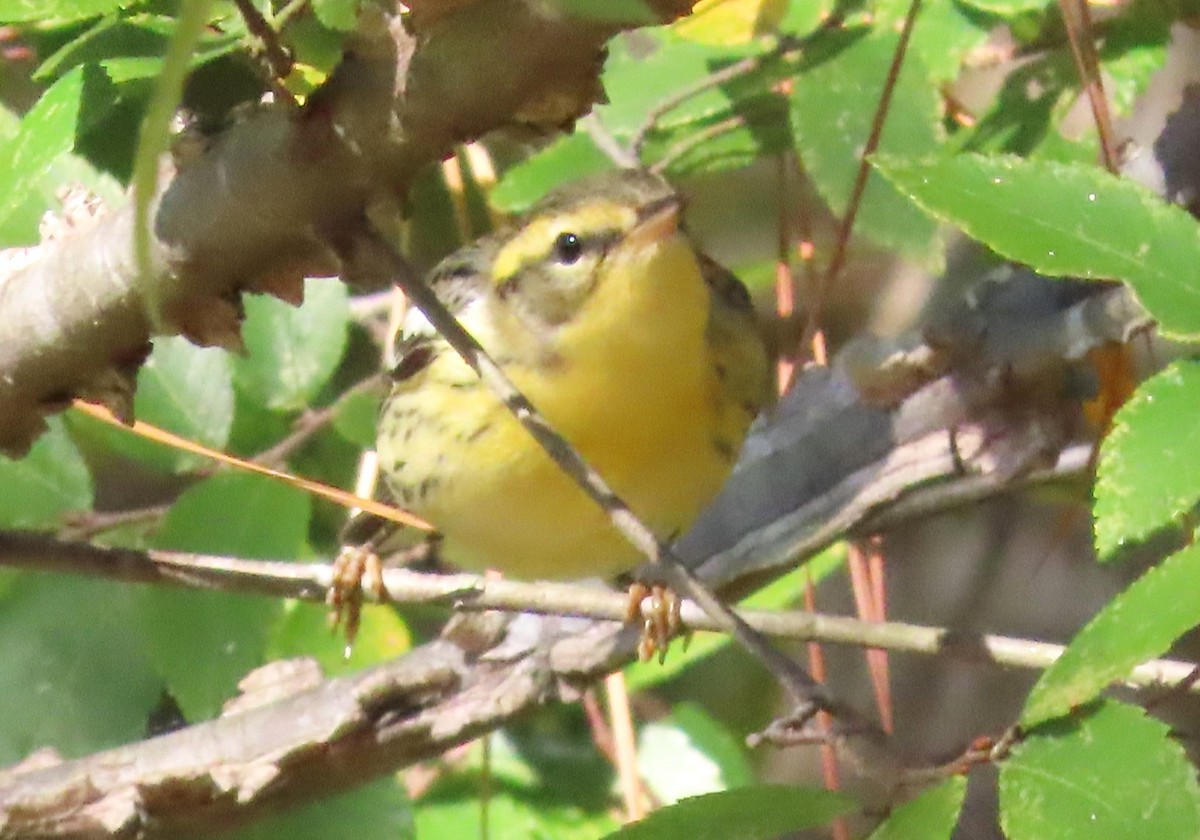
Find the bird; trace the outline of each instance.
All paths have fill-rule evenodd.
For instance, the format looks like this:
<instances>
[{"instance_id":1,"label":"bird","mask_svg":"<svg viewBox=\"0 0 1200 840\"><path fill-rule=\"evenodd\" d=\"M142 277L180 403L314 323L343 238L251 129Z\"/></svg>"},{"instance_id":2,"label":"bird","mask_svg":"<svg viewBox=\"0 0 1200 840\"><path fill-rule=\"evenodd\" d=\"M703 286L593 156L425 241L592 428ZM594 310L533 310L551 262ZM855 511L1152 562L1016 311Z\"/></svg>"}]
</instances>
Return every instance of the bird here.
<instances>
[{"instance_id":1,"label":"bird","mask_svg":"<svg viewBox=\"0 0 1200 840\"><path fill-rule=\"evenodd\" d=\"M575 181L550 192L514 225L463 247L433 268L425 282L557 432L563 436L662 541L676 538L715 496L731 470L752 421L770 402L773 392L769 358L746 287L733 275L701 252L682 224L683 199L663 177L640 170L624 170ZM382 402L376 445L380 472L396 503L435 526L439 558L468 571L496 570L519 580L609 578L631 570L644 558L611 524L607 514L570 479L416 307L410 309L398 329L390 356L390 390Z\"/></svg>"}]
</instances>

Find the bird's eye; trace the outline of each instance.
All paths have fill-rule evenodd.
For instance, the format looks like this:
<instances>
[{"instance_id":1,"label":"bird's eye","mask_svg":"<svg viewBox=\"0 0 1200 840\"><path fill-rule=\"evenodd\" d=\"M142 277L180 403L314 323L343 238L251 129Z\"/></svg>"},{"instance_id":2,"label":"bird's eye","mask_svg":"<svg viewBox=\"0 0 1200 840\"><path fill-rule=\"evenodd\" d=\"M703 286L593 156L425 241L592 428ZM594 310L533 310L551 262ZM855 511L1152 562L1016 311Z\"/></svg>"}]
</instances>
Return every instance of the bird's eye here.
<instances>
[{"instance_id":1,"label":"bird's eye","mask_svg":"<svg viewBox=\"0 0 1200 840\"><path fill-rule=\"evenodd\" d=\"M565 265L575 264L581 257L583 253L583 243L579 236L573 233L567 232L558 235L554 242L553 249L553 257L556 262Z\"/></svg>"}]
</instances>

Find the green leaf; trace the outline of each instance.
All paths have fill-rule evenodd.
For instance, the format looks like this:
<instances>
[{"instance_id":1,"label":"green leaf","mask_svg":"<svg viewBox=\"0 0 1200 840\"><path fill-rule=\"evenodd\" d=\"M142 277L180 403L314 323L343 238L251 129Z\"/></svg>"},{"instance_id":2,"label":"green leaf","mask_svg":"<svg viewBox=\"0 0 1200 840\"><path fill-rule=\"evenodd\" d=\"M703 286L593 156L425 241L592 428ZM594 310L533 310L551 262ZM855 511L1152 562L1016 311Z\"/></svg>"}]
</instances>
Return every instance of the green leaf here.
<instances>
[{"instance_id":1,"label":"green leaf","mask_svg":"<svg viewBox=\"0 0 1200 840\"><path fill-rule=\"evenodd\" d=\"M256 823L246 828L222 836L229 840L294 840L298 838L325 838L352 837L356 840L408 840L416 836L411 805L398 779L388 777L339 796L321 799L291 811Z\"/></svg>"},{"instance_id":2,"label":"green leaf","mask_svg":"<svg viewBox=\"0 0 1200 840\"><path fill-rule=\"evenodd\" d=\"M266 295L249 296L245 301L246 313L242 334L249 354L234 361L234 372L239 389L271 409L278 411L298 410L307 407L337 367L346 345L349 316L348 296L344 284L334 278L306 279L303 305L295 307Z\"/></svg>"},{"instance_id":3,"label":"green leaf","mask_svg":"<svg viewBox=\"0 0 1200 840\"><path fill-rule=\"evenodd\" d=\"M739 47L715 47L682 39L668 29L640 31L636 41L624 39L613 42L611 56L606 64L603 81L610 102L596 109L597 117L618 140L627 141L644 126L648 114L654 113L667 100L676 100L679 93L708 80L714 72L741 58L764 53L764 45L750 44ZM738 99L752 92L759 93L766 89L762 72L739 79L735 85L705 86L658 117L655 124L658 129L685 126L703 119L730 113Z\"/></svg>"},{"instance_id":4,"label":"green leaf","mask_svg":"<svg viewBox=\"0 0 1200 840\"><path fill-rule=\"evenodd\" d=\"M998 253L1048 275L1119 279L1129 282L1167 334L1177 336L1200 333L1200 277L1194 269L1200 262L1200 225L1184 210L1167 204L1140 185L1115 177L1096 166L968 155L920 161L880 155L872 162L885 176L931 214L951 222Z\"/></svg>"},{"instance_id":5,"label":"green leaf","mask_svg":"<svg viewBox=\"0 0 1200 840\"><path fill-rule=\"evenodd\" d=\"M0 23L30 22L35 21L42 23L54 22L59 24L82 20L115 11L120 8L141 5L127 0L0 0Z\"/></svg>"},{"instance_id":6,"label":"green leaf","mask_svg":"<svg viewBox=\"0 0 1200 840\"><path fill-rule=\"evenodd\" d=\"M962 0L965 4L984 12L1007 18L1020 14L1038 11L1048 6L1052 0Z\"/></svg>"},{"instance_id":7,"label":"green leaf","mask_svg":"<svg viewBox=\"0 0 1200 840\"><path fill-rule=\"evenodd\" d=\"M960 2L940 2L923 4L913 28L908 51L919 58L929 75L930 81L937 83L950 82L957 78L969 53L984 44L997 23L996 19ZM899 29L911 5L910 0L877 0L872 9L875 27Z\"/></svg>"},{"instance_id":8,"label":"green leaf","mask_svg":"<svg viewBox=\"0 0 1200 840\"><path fill-rule=\"evenodd\" d=\"M772 88L792 71L789 63L768 57L763 63L720 84L707 84L713 75L740 59L764 54L765 42L755 41L736 46L712 46L683 39L672 29L638 33L638 38L614 42L613 54L606 68L604 83L612 102L597 110L597 117L619 142L628 143L647 127L641 152L642 163L670 161L667 170L673 177L699 171L708 172L744 166L763 155L790 147L786 100ZM647 114L653 116L652 124L647 126Z\"/></svg>"},{"instance_id":9,"label":"green leaf","mask_svg":"<svg viewBox=\"0 0 1200 840\"><path fill-rule=\"evenodd\" d=\"M1008 152L1016 154L1044 156L1050 152L1060 159L1068 148L1083 149L1087 144L1066 140L1059 129L1063 118L1078 96L1078 75L1069 53L1064 48L1045 54L1015 68L1006 78L991 108L985 111L975 127L958 133L956 146L975 152ZM1094 154L1089 162L1094 163Z\"/></svg>"},{"instance_id":10,"label":"green leaf","mask_svg":"<svg viewBox=\"0 0 1200 840\"><path fill-rule=\"evenodd\" d=\"M1097 553L1102 560L1112 559L1124 545L1141 543L1165 528L1181 525L1200 500L1200 478L1194 470L1195 455L1200 449L1200 362L1185 360L1176 362L1143 383L1114 417L1112 431L1103 441L1095 488L1094 518Z\"/></svg>"},{"instance_id":11,"label":"green leaf","mask_svg":"<svg viewBox=\"0 0 1200 840\"><path fill-rule=\"evenodd\" d=\"M568 801L542 797L506 786L492 784L492 793L487 799L487 823L491 837L527 840L592 840L613 829L617 822L607 809L596 811L586 810ZM443 782L417 805L415 818L417 838L475 838L483 836L481 821L481 793L483 781L460 774Z\"/></svg>"},{"instance_id":12,"label":"green leaf","mask_svg":"<svg viewBox=\"0 0 1200 840\"><path fill-rule=\"evenodd\" d=\"M138 376L138 385L134 403L136 417L188 439L218 449L225 446L232 425L234 402L231 367L228 354L216 348L200 348L180 337L156 338L154 349ZM85 417L72 418L119 453L165 470L184 472L211 463L210 459L170 448L163 444L142 439L125 430L111 427Z\"/></svg>"},{"instance_id":13,"label":"green leaf","mask_svg":"<svg viewBox=\"0 0 1200 840\"><path fill-rule=\"evenodd\" d=\"M69 511L91 509L93 499L93 485L89 469L66 431L60 418L48 418L49 430L41 436L23 459L13 460L0 456L0 526L11 528L53 528L59 524L61 515Z\"/></svg>"},{"instance_id":14,"label":"green leaf","mask_svg":"<svg viewBox=\"0 0 1200 840\"><path fill-rule=\"evenodd\" d=\"M668 717L643 726L639 734L638 753L638 767L641 776L657 799L666 806L685 797L748 786L756 780L740 741L699 706L689 703L676 705Z\"/></svg>"},{"instance_id":15,"label":"green leaf","mask_svg":"<svg viewBox=\"0 0 1200 840\"><path fill-rule=\"evenodd\" d=\"M18 201L5 220L0 223L0 247L34 244L41 240L39 229L46 210L61 205L59 195L63 184L77 184L109 202L116 202L124 195L124 188L114 179L96 170L87 160L74 154L65 153L59 155L40 171L21 178L27 182L28 190ZM21 121L17 116L0 106L0 149L10 149L20 129ZM4 158L4 152L0 152L0 158Z\"/></svg>"},{"instance_id":16,"label":"green leaf","mask_svg":"<svg viewBox=\"0 0 1200 840\"><path fill-rule=\"evenodd\" d=\"M590 814L607 811L612 803L611 794L614 778L613 767L598 754L591 742L589 725L581 709L561 707L506 726L505 730L489 736L490 755L484 756L482 748L471 753L468 767L475 772L486 772L484 768L490 766L493 779L501 783L510 793L524 797L531 805L535 802L568 804ZM594 836L615 827L610 825L597 830Z\"/></svg>"},{"instance_id":17,"label":"green leaf","mask_svg":"<svg viewBox=\"0 0 1200 840\"><path fill-rule=\"evenodd\" d=\"M735 46L776 32L789 6L789 0L699 0L690 13L673 24L671 31L686 39L719 46Z\"/></svg>"},{"instance_id":18,"label":"green leaf","mask_svg":"<svg viewBox=\"0 0 1200 840\"><path fill-rule=\"evenodd\" d=\"M153 589L139 592L138 605L149 653L187 717L192 720L215 716L223 702L235 694L239 679L264 661L264 652L282 607L271 599L214 592ZM154 540L155 548L280 560L292 559L307 553L306 542L311 509L310 497L300 491L256 475L223 472L185 490L168 513Z\"/></svg>"},{"instance_id":19,"label":"green leaf","mask_svg":"<svg viewBox=\"0 0 1200 840\"><path fill-rule=\"evenodd\" d=\"M1200 592L1200 545L1193 545L1179 552L1148 571L1114 599L1080 631L1060 658L1043 673L1028 697L1021 719L1022 725L1031 726L1067 713L1093 698L1113 681L1126 677L1135 665L1164 653L1177 638L1200 623L1200 600L1180 594Z\"/></svg>"},{"instance_id":20,"label":"green leaf","mask_svg":"<svg viewBox=\"0 0 1200 840\"><path fill-rule=\"evenodd\" d=\"M1147 838L1192 838L1200 836L1200 797L1194 769L1164 723L1147 717L1141 709L1106 700L1088 714L1038 729L1016 746L1000 768L999 788L1001 825L1008 840L1072 840L1090 838L1109 840L1143 840Z\"/></svg>"},{"instance_id":21,"label":"green leaf","mask_svg":"<svg viewBox=\"0 0 1200 840\"><path fill-rule=\"evenodd\" d=\"M828 791L787 786L764 785L693 797L654 812L642 820L606 836L611 840L694 840L698 837L726 837L741 840L767 840L783 833L821 826L855 809L855 802L844 795Z\"/></svg>"},{"instance_id":22,"label":"green leaf","mask_svg":"<svg viewBox=\"0 0 1200 840\"><path fill-rule=\"evenodd\" d=\"M585 133L577 132L557 139L531 157L507 170L491 193L490 198L494 206L511 213L522 213L552 188L566 182L612 169L614 164Z\"/></svg>"},{"instance_id":23,"label":"green leaf","mask_svg":"<svg viewBox=\"0 0 1200 840\"><path fill-rule=\"evenodd\" d=\"M782 152L791 147L791 134L788 123L788 108L785 98L772 93L767 95L739 100L734 111L679 126L668 132L653 132L646 144L643 156L659 165L666 164L666 172L673 177L682 177L698 173L709 173L744 168L762 157Z\"/></svg>"},{"instance_id":24,"label":"green leaf","mask_svg":"<svg viewBox=\"0 0 1200 840\"><path fill-rule=\"evenodd\" d=\"M73 148L80 121L81 104L86 83L89 87L107 83L102 72L95 68L77 68L59 80L44 93L21 121L19 130L14 140L0 147L0 224L4 223L25 199L33 184L40 180L45 170L55 158Z\"/></svg>"},{"instance_id":25,"label":"green leaf","mask_svg":"<svg viewBox=\"0 0 1200 840\"><path fill-rule=\"evenodd\" d=\"M372 391L348 394L337 402L333 427L344 439L364 449L374 447L381 401L381 394Z\"/></svg>"},{"instance_id":26,"label":"green leaf","mask_svg":"<svg viewBox=\"0 0 1200 840\"><path fill-rule=\"evenodd\" d=\"M896 808L892 813L870 836L869 840L949 840L957 823L967 789L967 780L965 776L954 776L939 784L926 790L913 799Z\"/></svg>"},{"instance_id":27,"label":"green leaf","mask_svg":"<svg viewBox=\"0 0 1200 840\"><path fill-rule=\"evenodd\" d=\"M822 197L837 215L845 214L859 167L859 153L867 140L898 38L891 31L878 31L861 38L830 59L796 76L792 97L792 126L798 154ZM870 178L862 199L854 230L933 269L940 263L942 252L935 224L913 208L907 199L881 178ZM879 147L882 152L912 156L927 155L939 146L940 99L919 60L911 54L906 60L896 84Z\"/></svg>"},{"instance_id":28,"label":"green leaf","mask_svg":"<svg viewBox=\"0 0 1200 840\"><path fill-rule=\"evenodd\" d=\"M162 686L144 652L131 603L133 591L129 585L71 576L27 574L16 575L0 592L0 643L6 653L0 660L0 720L0 764L8 766L27 757L34 749L51 746L68 759L137 740L144 735L147 716L157 702Z\"/></svg>"},{"instance_id":29,"label":"green leaf","mask_svg":"<svg viewBox=\"0 0 1200 840\"><path fill-rule=\"evenodd\" d=\"M322 25L333 30L346 32L353 31L357 24L359 0L314 0L311 8Z\"/></svg>"},{"instance_id":30,"label":"green leaf","mask_svg":"<svg viewBox=\"0 0 1200 840\"><path fill-rule=\"evenodd\" d=\"M52 79L78 65L100 64L113 82L119 84L133 80L151 78L163 71L163 58L176 27L176 19L169 16L143 13L132 17L110 17L99 20L45 58L34 74L36 80ZM206 31L202 36L190 60L192 68L238 49L245 31L243 26L228 26L223 24L221 32Z\"/></svg>"}]
</instances>

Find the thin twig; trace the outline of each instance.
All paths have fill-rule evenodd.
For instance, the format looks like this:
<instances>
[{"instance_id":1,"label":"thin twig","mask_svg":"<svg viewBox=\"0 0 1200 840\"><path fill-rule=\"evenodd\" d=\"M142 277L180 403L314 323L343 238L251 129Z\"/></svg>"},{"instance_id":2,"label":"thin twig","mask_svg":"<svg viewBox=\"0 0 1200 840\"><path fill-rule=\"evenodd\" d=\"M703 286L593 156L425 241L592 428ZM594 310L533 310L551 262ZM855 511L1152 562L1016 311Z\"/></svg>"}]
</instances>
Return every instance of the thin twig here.
<instances>
[{"instance_id":1,"label":"thin twig","mask_svg":"<svg viewBox=\"0 0 1200 840\"><path fill-rule=\"evenodd\" d=\"M281 90L293 105L297 104L294 98L282 83L293 70L294 60L290 51L281 41L277 32L249 0L235 0L235 4L249 32L260 40L273 82L272 87L278 96Z\"/></svg>"},{"instance_id":2,"label":"thin twig","mask_svg":"<svg viewBox=\"0 0 1200 840\"><path fill-rule=\"evenodd\" d=\"M839 227L829 265L811 296L811 306L801 347L810 346L816 333L820 330L825 297L841 272L848 250L848 244L870 173L869 157L878 149L887 116L920 6L920 0L911 0L867 139L863 150L845 214Z\"/></svg>"},{"instance_id":3,"label":"thin twig","mask_svg":"<svg viewBox=\"0 0 1200 840\"><path fill-rule=\"evenodd\" d=\"M292 454L328 425L335 420L346 399L357 394L368 392L382 383L383 379L380 374L373 374L360 381L343 392L330 404L321 408L304 412L293 424L293 431L278 442L249 460L255 463L274 468L281 467Z\"/></svg>"},{"instance_id":4,"label":"thin twig","mask_svg":"<svg viewBox=\"0 0 1200 840\"><path fill-rule=\"evenodd\" d=\"M257 560L166 551L105 548L83 543L64 543L45 533L0 532L0 566L93 576L128 582L162 584L323 603L334 570L331 564ZM757 631L777 638L851 645L1029 669L1045 669L1061 656L1065 646L1039 641L897 622L876 622L803 611L744 611L738 611L742 620ZM501 610L622 622L626 616L626 594L580 584L493 579L471 574L428 574L400 568L382 572L389 603L442 603L466 610ZM1196 664L1179 660L1155 659L1137 666L1123 682L1131 687L1160 688L1186 682ZM684 600L680 612L689 629L723 631L723 622L708 615L697 604ZM364 600L375 600L376 594L368 587L363 590ZM1200 683L1188 684L1187 691L1200 694Z\"/></svg>"},{"instance_id":5,"label":"thin twig","mask_svg":"<svg viewBox=\"0 0 1200 840\"><path fill-rule=\"evenodd\" d=\"M1084 91L1088 98L1097 130L1103 161L1107 170L1115 175L1119 174L1119 164L1111 118L1092 34L1092 24L1087 0L1058 0L1071 53Z\"/></svg>"},{"instance_id":6,"label":"thin twig","mask_svg":"<svg viewBox=\"0 0 1200 840\"><path fill-rule=\"evenodd\" d=\"M629 143L629 147L637 160L641 160L644 147L649 135L665 115L697 95L756 71L775 60L788 61L796 59L816 40L824 36L828 31L840 28L844 22L843 14L834 13L821 22L819 26L805 36L797 37L784 34L778 37L771 49L760 54L742 59L713 72L701 79L672 93L647 112L646 116Z\"/></svg>"},{"instance_id":7,"label":"thin twig","mask_svg":"<svg viewBox=\"0 0 1200 840\"><path fill-rule=\"evenodd\" d=\"M140 508L115 511L84 511L64 517L64 524L56 534L61 540L88 540L99 534L129 525L138 525L151 523L165 515L170 508L170 504L159 504Z\"/></svg>"},{"instance_id":8,"label":"thin twig","mask_svg":"<svg viewBox=\"0 0 1200 840\"><path fill-rule=\"evenodd\" d=\"M755 71L765 65L768 61L782 56L784 41L780 41L772 51L742 59L710 74L666 98L649 111L630 142L630 148L636 160L640 160L649 134L665 114L678 107L696 95Z\"/></svg>"},{"instance_id":9,"label":"thin twig","mask_svg":"<svg viewBox=\"0 0 1200 840\"><path fill-rule=\"evenodd\" d=\"M115 417L108 408L77 399L72 402L75 409L110 425L189 453L198 454L224 464L273 479L334 502L348 508L358 508L392 522L426 531L432 530L432 526L410 513L375 500L359 497L340 489L240 458L177 435L138 419L130 426Z\"/></svg>"},{"instance_id":10,"label":"thin twig","mask_svg":"<svg viewBox=\"0 0 1200 840\"><path fill-rule=\"evenodd\" d=\"M630 148L622 145L602 122L594 110L578 121L578 125L601 151L619 168L635 168L638 164L638 157Z\"/></svg>"},{"instance_id":11,"label":"thin twig","mask_svg":"<svg viewBox=\"0 0 1200 840\"><path fill-rule=\"evenodd\" d=\"M668 149L650 168L651 172L662 173L683 156L694 149L715 138L732 131L747 124L745 118L741 114L736 114L691 133Z\"/></svg>"}]
</instances>

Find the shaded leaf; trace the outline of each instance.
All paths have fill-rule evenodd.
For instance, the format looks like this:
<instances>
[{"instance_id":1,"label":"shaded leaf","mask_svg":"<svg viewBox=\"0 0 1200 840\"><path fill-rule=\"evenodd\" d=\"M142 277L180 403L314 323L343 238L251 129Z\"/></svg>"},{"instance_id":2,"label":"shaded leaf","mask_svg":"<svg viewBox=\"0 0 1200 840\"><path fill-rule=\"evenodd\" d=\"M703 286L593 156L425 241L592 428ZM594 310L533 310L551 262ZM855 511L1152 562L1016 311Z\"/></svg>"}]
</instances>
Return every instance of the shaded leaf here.
<instances>
[{"instance_id":1,"label":"shaded leaf","mask_svg":"<svg viewBox=\"0 0 1200 840\"><path fill-rule=\"evenodd\" d=\"M297 410L308 406L336 368L345 348L349 321L348 295L344 284L333 278L305 280L304 303L296 307L265 295L250 296L245 300L246 318L242 332L248 353L234 361L234 373L240 390L275 411Z\"/></svg>"},{"instance_id":2,"label":"shaded leaf","mask_svg":"<svg viewBox=\"0 0 1200 840\"><path fill-rule=\"evenodd\" d=\"M921 161L881 155L873 163L890 180L932 214L953 223L1001 255L1026 264L1038 272L1052 276L1120 279L1129 282L1168 335L1200 333L1200 279L1193 268L1200 263L1200 225L1181 208L1169 205L1141 186L1114 176L1095 166L967 155Z\"/></svg>"},{"instance_id":3,"label":"shaded leaf","mask_svg":"<svg viewBox=\"0 0 1200 840\"><path fill-rule=\"evenodd\" d=\"M0 22L7 23L31 21L65 23L82 20L115 11L122 7L141 5L127 0L0 0Z\"/></svg>"},{"instance_id":4,"label":"shaded leaf","mask_svg":"<svg viewBox=\"0 0 1200 840\"><path fill-rule=\"evenodd\" d=\"M638 767L641 776L658 801L667 806L685 797L751 785L756 780L743 746L737 738L700 707L689 703L675 705L669 717L644 725L639 733L638 748Z\"/></svg>"},{"instance_id":5,"label":"shaded leaf","mask_svg":"<svg viewBox=\"0 0 1200 840\"><path fill-rule=\"evenodd\" d=\"M869 840L949 840L957 823L967 789L967 780L965 776L954 776L941 783L924 791L913 799L897 807L891 814L870 836Z\"/></svg>"},{"instance_id":6,"label":"shaded leaf","mask_svg":"<svg viewBox=\"0 0 1200 840\"><path fill-rule=\"evenodd\" d=\"M932 82L949 82L957 78L969 53L984 44L997 24L996 18L959 2L926 3L921 8L912 32L908 51L920 59ZM898 29L907 15L911 0L879 0L874 9L874 26Z\"/></svg>"},{"instance_id":7,"label":"shaded leaf","mask_svg":"<svg viewBox=\"0 0 1200 840\"><path fill-rule=\"evenodd\" d=\"M138 605L149 653L189 720L214 717L223 702L235 694L237 681L264 660L264 652L282 607L269 599L216 592L157 589L139 592ZM305 554L311 503L309 497L296 489L254 475L224 472L205 480L186 490L171 508L153 542L156 548L232 555L249 558L287 560Z\"/></svg>"},{"instance_id":8,"label":"shaded leaf","mask_svg":"<svg viewBox=\"0 0 1200 840\"><path fill-rule=\"evenodd\" d=\"M384 778L344 794L319 800L223 836L230 840L295 840L299 838L325 838L352 837L356 840L407 840L416 836L411 805L399 781L394 778Z\"/></svg>"},{"instance_id":9,"label":"shaded leaf","mask_svg":"<svg viewBox=\"0 0 1200 840\"><path fill-rule=\"evenodd\" d=\"M1185 360L1174 363L1139 386L1130 400L1114 415L1111 432L1102 442L1096 483L1094 512L1096 549L1101 560L1111 559L1125 544L1137 544L1166 528L1180 525L1200 500L1200 478L1195 471L1195 455L1200 449L1200 363Z\"/></svg>"},{"instance_id":10,"label":"shaded leaf","mask_svg":"<svg viewBox=\"0 0 1200 840\"><path fill-rule=\"evenodd\" d=\"M713 73L740 58L762 54L764 47L752 44L740 47L714 47L685 40L667 30L639 33L638 48L629 47L630 41L614 41L611 56L606 65L603 80L611 102L595 109L599 118L618 140L627 141L644 125L648 114L654 114L666 100L676 100L680 92L700 83L701 88L658 116L655 125L660 129L676 127L731 112L736 100L752 92L761 92L763 88L761 76L745 76L730 85L702 85ZM646 41L654 46L648 52L644 47Z\"/></svg>"},{"instance_id":11,"label":"shaded leaf","mask_svg":"<svg viewBox=\"0 0 1200 840\"><path fill-rule=\"evenodd\" d=\"M153 351L138 375L138 385L134 403L137 418L194 441L219 449L226 445L232 424L234 403L231 367L228 354L216 348L200 348L180 337L160 338L155 340ZM72 420L103 440L115 451L165 470L184 472L210 463L209 459L170 448L163 444L142 439L123 429L118 429L87 418L75 416Z\"/></svg>"},{"instance_id":12,"label":"shaded leaf","mask_svg":"<svg viewBox=\"0 0 1200 840\"><path fill-rule=\"evenodd\" d=\"M1165 724L1145 715L1141 709L1106 700L1085 715L1040 728L1015 747L1001 767L999 785L1001 826L1009 840L1070 840L1092 838L1111 840L1142 840L1146 838L1192 838L1200 835L1200 796L1193 767Z\"/></svg>"},{"instance_id":13,"label":"shaded leaf","mask_svg":"<svg viewBox=\"0 0 1200 840\"><path fill-rule=\"evenodd\" d=\"M834 57L798 74L794 82L791 104L792 128L798 153L822 197L838 216L845 214L859 167L859 155L866 142L898 39L892 31L876 31L855 41ZM942 252L934 223L913 208L906 198L884 180L873 176L867 183L854 230L931 268L938 265ZM918 58L909 54L897 81L879 147L884 152L914 156L929 154L939 145L940 100Z\"/></svg>"},{"instance_id":14,"label":"shaded leaf","mask_svg":"<svg viewBox=\"0 0 1200 840\"><path fill-rule=\"evenodd\" d=\"M148 714L157 701L163 685L145 655L132 606L132 589L125 584L68 576L24 573L0 589L0 641L6 653L0 659L0 714L5 724L0 730L0 764L7 766L23 759L37 748L52 746L69 759L142 738Z\"/></svg>"},{"instance_id":15,"label":"shaded leaf","mask_svg":"<svg viewBox=\"0 0 1200 840\"><path fill-rule=\"evenodd\" d=\"M629 825L607 836L611 840L693 840L703 836L737 838L741 840L773 840L782 833L820 826L854 810L855 803L846 796L828 791L787 786L758 786L692 797L652 813L640 822Z\"/></svg>"},{"instance_id":16,"label":"shaded leaf","mask_svg":"<svg viewBox=\"0 0 1200 840\"><path fill-rule=\"evenodd\" d=\"M312 4L313 11L322 25L337 31L353 31L357 24L357 20L359 0L315 0Z\"/></svg>"},{"instance_id":17,"label":"shaded leaf","mask_svg":"<svg viewBox=\"0 0 1200 840\"><path fill-rule=\"evenodd\" d=\"M1116 597L1078 633L1061 657L1043 673L1029 695L1021 719L1022 725L1031 726L1070 712L1093 698L1113 681L1125 677L1136 664L1163 654L1176 639L1200 622L1200 599L1179 596L1183 593L1200 592L1200 545L1193 545L1170 557L1144 574L1127 589Z\"/></svg>"},{"instance_id":18,"label":"shaded leaf","mask_svg":"<svg viewBox=\"0 0 1200 840\"><path fill-rule=\"evenodd\" d=\"M49 430L38 439L24 459L14 460L0 456L0 525L9 528L52 528L59 524L62 513L91 509L93 497L93 485L90 471L64 427L61 418L48 418Z\"/></svg>"},{"instance_id":19,"label":"shaded leaf","mask_svg":"<svg viewBox=\"0 0 1200 840\"><path fill-rule=\"evenodd\" d=\"M388 605L363 605L359 631L347 656L347 644L344 634L330 627L327 608L323 605L289 601L284 606L276 624L271 630L265 658L274 660L302 656L315 658L328 677L359 669L402 654L411 648L411 635L406 624L397 612Z\"/></svg>"},{"instance_id":20,"label":"shaded leaf","mask_svg":"<svg viewBox=\"0 0 1200 840\"><path fill-rule=\"evenodd\" d=\"M381 394L374 392L358 392L346 396L338 401L333 427L346 440L364 449L374 447L381 400Z\"/></svg>"},{"instance_id":21,"label":"shaded leaf","mask_svg":"<svg viewBox=\"0 0 1200 840\"><path fill-rule=\"evenodd\" d=\"M488 800L487 822L490 837L526 840L593 840L617 825L617 821L607 810L589 811L564 800L540 797L536 794L502 785L494 785ZM460 775L442 783L418 804L415 815L417 838L472 838L481 836L480 780L473 776Z\"/></svg>"},{"instance_id":22,"label":"shaded leaf","mask_svg":"<svg viewBox=\"0 0 1200 840\"><path fill-rule=\"evenodd\" d=\"M1019 14L1038 11L1050 5L1051 0L962 0L965 4L985 12L1003 17L1011 17Z\"/></svg>"},{"instance_id":23,"label":"shaded leaf","mask_svg":"<svg viewBox=\"0 0 1200 840\"><path fill-rule=\"evenodd\" d=\"M1109 24L1099 55L1102 68L1106 75L1104 82L1106 96L1115 114L1126 117L1129 113L1137 96L1144 92L1152 76L1164 66L1172 16L1168 5L1141 1Z\"/></svg>"},{"instance_id":24,"label":"shaded leaf","mask_svg":"<svg viewBox=\"0 0 1200 840\"><path fill-rule=\"evenodd\" d=\"M138 79L151 79L163 69L163 58L176 24L175 18L167 15L139 14L131 17L109 17L99 20L76 37L64 44L45 58L35 73L35 78L43 80L52 79L80 65L100 64L113 82L119 84ZM191 59L191 66L195 67L238 49L245 34L244 27L232 20L233 26L222 26L220 33L209 30L203 34Z\"/></svg>"}]
</instances>

